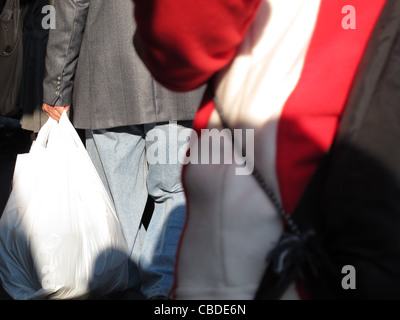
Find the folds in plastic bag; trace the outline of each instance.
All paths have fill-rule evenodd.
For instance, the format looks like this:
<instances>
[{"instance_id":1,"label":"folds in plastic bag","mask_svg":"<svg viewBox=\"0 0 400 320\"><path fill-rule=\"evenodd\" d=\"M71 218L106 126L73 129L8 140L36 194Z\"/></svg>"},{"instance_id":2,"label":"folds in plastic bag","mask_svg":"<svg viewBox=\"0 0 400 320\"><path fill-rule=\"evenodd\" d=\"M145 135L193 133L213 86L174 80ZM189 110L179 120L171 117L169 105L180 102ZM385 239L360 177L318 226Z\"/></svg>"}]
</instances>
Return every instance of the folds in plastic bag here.
<instances>
[{"instance_id":1,"label":"folds in plastic bag","mask_svg":"<svg viewBox=\"0 0 400 320\"><path fill-rule=\"evenodd\" d=\"M60 122L49 119L39 132L37 140L33 144L29 153L18 155L13 181L13 188L0 221L0 279L4 288L11 297L18 300L50 298L57 299L71 299L84 298L90 295L102 295L126 288L128 273L127 269L128 257L126 245L114 207L78 135L64 112Z\"/></svg>"}]
</instances>

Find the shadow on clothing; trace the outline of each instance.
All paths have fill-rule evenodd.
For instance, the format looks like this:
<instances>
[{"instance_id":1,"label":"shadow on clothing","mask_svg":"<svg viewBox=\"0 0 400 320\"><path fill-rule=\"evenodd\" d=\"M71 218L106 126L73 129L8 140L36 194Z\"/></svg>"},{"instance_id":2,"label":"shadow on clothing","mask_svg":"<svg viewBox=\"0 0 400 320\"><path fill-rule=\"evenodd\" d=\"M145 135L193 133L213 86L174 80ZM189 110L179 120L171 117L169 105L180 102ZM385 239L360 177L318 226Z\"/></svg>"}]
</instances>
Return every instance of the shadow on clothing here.
<instances>
[{"instance_id":1,"label":"shadow on clothing","mask_svg":"<svg viewBox=\"0 0 400 320\"><path fill-rule=\"evenodd\" d=\"M17 155L21 153L28 153L32 143L31 138L32 132L21 129L19 124L13 124L13 119L2 117L0 117L0 217L1 217L11 191L11 186Z\"/></svg>"},{"instance_id":2,"label":"shadow on clothing","mask_svg":"<svg viewBox=\"0 0 400 320\"><path fill-rule=\"evenodd\" d=\"M99 254L94 265L94 269L92 277L88 281L88 293L84 296L66 300L145 300L146 298L138 291L131 289L119 289L120 282L117 280L114 284L116 273L111 272L114 270L108 270L104 272L104 267L107 263L107 259L116 259L120 261L124 259L128 262L128 257L125 253L115 249L108 249ZM36 276L38 273L31 264L29 268L29 272L25 272L24 268L13 258L13 277L16 279L20 279L21 288L25 287L24 291L31 293L42 289L41 280ZM14 300L10 294L3 288L3 285L0 280L0 300ZM33 263L30 253L26 252L29 246L22 244L22 251L26 253L25 261L29 261ZM49 300L54 299L51 294L47 296L41 296L38 298L32 300ZM97 287L98 281L109 282L103 287ZM113 287L107 286L107 285L112 283ZM19 300L28 300L26 299L22 298ZM11 260L8 256L7 259ZM122 281L123 275L120 280ZM108 277L110 279L104 279Z\"/></svg>"},{"instance_id":3,"label":"shadow on clothing","mask_svg":"<svg viewBox=\"0 0 400 320\"><path fill-rule=\"evenodd\" d=\"M107 273L103 272L103 267L109 256L122 260L126 260L126 265L127 267L129 258L126 253L113 249L104 251L98 255L94 268L93 276L89 283L89 287L91 287L91 293L86 300L146 300L145 296L139 291L135 289L111 290L111 293L104 294L104 290L100 290L96 289L96 285L99 280L101 281L108 276ZM108 280L113 281L113 279L111 278Z\"/></svg>"}]
</instances>

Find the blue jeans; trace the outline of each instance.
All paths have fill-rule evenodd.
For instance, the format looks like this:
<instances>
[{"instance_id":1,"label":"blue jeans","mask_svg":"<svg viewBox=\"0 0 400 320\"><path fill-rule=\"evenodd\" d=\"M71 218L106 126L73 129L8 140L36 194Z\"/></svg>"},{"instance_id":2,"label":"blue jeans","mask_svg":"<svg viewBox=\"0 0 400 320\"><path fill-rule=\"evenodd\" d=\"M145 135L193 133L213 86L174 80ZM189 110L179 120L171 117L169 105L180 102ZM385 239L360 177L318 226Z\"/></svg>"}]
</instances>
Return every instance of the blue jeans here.
<instances>
[{"instance_id":1,"label":"blue jeans","mask_svg":"<svg viewBox=\"0 0 400 320\"><path fill-rule=\"evenodd\" d=\"M188 140L191 132L191 122L186 121L181 123L176 122L119 127L114 129L86 131L86 146L89 154L105 186L113 200L130 253L129 274L129 282L128 287L139 289L148 298L155 295L168 295L173 282L175 259L177 246L184 223L186 207L185 198L181 182L182 159L188 144ZM154 200L154 209L146 231L142 219L148 196Z\"/></svg>"}]
</instances>

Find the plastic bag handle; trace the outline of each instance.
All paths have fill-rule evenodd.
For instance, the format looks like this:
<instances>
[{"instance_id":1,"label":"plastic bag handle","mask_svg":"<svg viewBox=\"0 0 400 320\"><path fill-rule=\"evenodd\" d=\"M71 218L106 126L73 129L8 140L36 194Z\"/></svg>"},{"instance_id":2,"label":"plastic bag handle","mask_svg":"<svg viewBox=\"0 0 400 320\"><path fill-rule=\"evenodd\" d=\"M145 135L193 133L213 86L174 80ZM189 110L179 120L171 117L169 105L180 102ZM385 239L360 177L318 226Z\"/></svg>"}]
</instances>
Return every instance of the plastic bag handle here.
<instances>
[{"instance_id":1,"label":"plastic bag handle","mask_svg":"<svg viewBox=\"0 0 400 320\"><path fill-rule=\"evenodd\" d=\"M35 141L34 142L32 146L32 150L35 147L41 147L45 148L47 146L47 142L49 138L51 129L53 126L57 121L49 117L45 124L43 125L39 131Z\"/></svg>"},{"instance_id":2,"label":"plastic bag handle","mask_svg":"<svg viewBox=\"0 0 400 320\"><path fill-rule=\"evenodd\" d=\"M62 115L59 121L60 128L65 128L65 130L67 130L72 137L73 140L77 148L83 149L86 150L85 146L84 146L82 141L75 128L70 121L67 115L66 111L63 111Z\"/></svg>"},{"instance_id":3,"label":"plastic bag handle","mask_svg":"<svg viewBox=\"0 0 400 320\"><path fill-rule=\"evenodd\" d=\"M43 148L47 148L49 139L53 133L54 135L56 131L66 130L71 136L77 148L81 148L85 149L85 148L78 134L69 119L66 111L63 111L62 115L59 121L55 120L50 117L49 118L39 131L37 138L32 146L32 150L39 147Z\"/></svg>"}]
</instances>

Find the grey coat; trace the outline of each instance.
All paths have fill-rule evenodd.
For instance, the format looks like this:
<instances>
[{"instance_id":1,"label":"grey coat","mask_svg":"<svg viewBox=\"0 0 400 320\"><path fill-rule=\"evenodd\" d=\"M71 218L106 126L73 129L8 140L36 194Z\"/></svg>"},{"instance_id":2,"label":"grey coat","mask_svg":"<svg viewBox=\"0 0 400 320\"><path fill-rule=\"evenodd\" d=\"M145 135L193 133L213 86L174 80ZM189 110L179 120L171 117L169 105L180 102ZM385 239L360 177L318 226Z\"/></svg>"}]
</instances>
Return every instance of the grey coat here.
<instances>
[{"instance_id":1,"label":"grey coat","mask_svg":"<svg viewBox=\"0 0 400 320\"><path fill-rule=\"evenodd\" d=\"M44 82L44 102L51 105L65 106L72 104L74 127L85 129L102 129L128 125L177 120L192 120L200 104L204 91L204 87L187 93L178 93L169 91L154 81L134 49L133 40L135 25L133 14L133 2L129 0L64 0L55 2L56 16L56 28L50 30L47 48L45 77Z\"/></svg>"}]
</instances>

